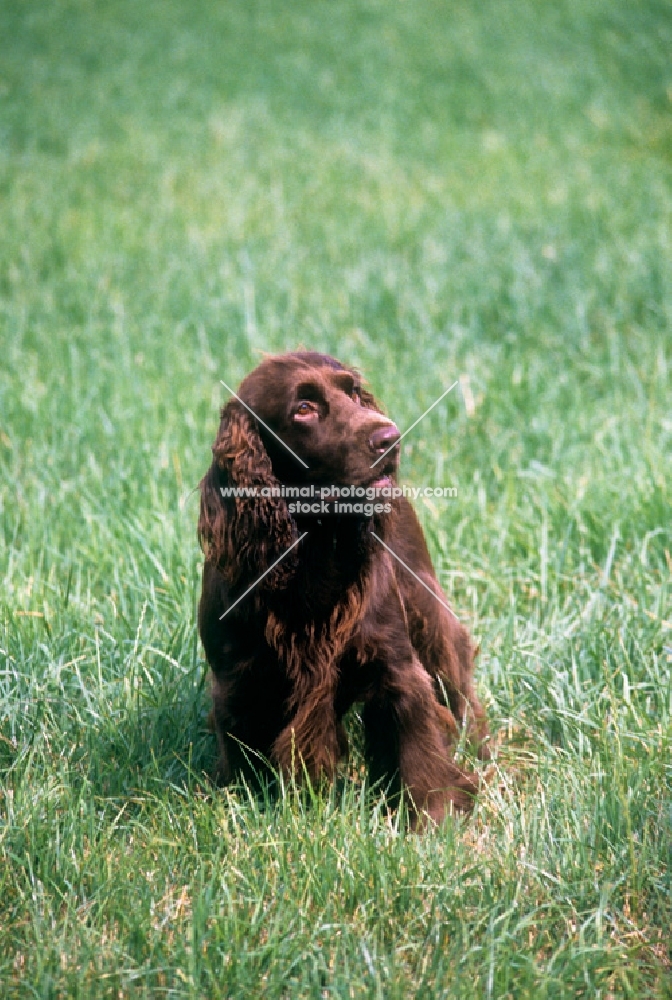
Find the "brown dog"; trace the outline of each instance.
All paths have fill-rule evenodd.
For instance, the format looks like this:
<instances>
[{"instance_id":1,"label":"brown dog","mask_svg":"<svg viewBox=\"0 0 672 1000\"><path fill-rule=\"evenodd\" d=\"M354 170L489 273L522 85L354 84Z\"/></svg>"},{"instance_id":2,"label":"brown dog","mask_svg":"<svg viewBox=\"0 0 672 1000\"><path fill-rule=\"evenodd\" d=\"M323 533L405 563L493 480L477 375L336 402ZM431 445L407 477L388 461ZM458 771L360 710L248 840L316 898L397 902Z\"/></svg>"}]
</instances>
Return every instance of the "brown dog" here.
<instances>
[{"instance_id":1,"label":"brown dog","mask_svg":"<svg viewBox=\"0 0 672 1000\"><path fill-rule=\"evenodd\" d=\"M463 724L482 758L488 758L486 717L473 687L473 649L467 632L448 609L414 511L404 498L385 502L397 470L399 432L362 385L358 374L327 355L305 352L268 358L242 382L236 397L223 408L211 466L201 483L199 538L206 555L198 626L212 674L213 718L220 749L219 777L225 782L265 760L288 775L306 772L311 780L332 776L348 745L341 720L352 704L362 703L366 755L372 780L385 782L394 795L405 789L414 816L425 813L440 822L450 802L460 809L471 808L478 781L455 764L451 749ZM342 493L338 507L329 486L378 489L375 501L353 497L351 514ZM304 502L316 508L306 513L303 500L286 496L289 485L315 494Z\"/></svg>"}]
</instances>

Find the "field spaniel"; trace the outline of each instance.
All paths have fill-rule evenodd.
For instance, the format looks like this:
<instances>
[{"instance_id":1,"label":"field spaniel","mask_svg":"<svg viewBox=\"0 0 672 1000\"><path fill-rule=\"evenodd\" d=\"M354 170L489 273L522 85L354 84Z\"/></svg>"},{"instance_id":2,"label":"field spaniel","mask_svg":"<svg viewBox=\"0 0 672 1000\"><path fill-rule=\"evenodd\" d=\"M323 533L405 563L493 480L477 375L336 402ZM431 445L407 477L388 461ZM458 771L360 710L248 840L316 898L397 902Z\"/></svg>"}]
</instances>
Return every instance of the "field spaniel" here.
<instances>
[{"instance_id":1,"label":"field spaniel","mask_svg":"<svg viewBox=\"0 0 672 1000\"><path fill-rule=\"evenodd\" d=\"M212 673L213 721L219 744L219 778L223 783L268 764L288 775L331 778L348 748L342 719L353 703L361 703L366 757L372 781L380 781L393 797L404 793L414 822L427 815L439 823L451 806L469 810L477 789L477 778L456 765L451 751L462 728L482 759L488 758L488 725L472 681L474 651L467 631L454 617L436 578L421 527L407 499L392 496L397 468L399 432L363 385L357 372L320 353L299 352L266 358L241 384L237 394L223 408L210 468L202 481L198 533L205 557L198 621L200 634Z\"/></svg>"}]
</instances>

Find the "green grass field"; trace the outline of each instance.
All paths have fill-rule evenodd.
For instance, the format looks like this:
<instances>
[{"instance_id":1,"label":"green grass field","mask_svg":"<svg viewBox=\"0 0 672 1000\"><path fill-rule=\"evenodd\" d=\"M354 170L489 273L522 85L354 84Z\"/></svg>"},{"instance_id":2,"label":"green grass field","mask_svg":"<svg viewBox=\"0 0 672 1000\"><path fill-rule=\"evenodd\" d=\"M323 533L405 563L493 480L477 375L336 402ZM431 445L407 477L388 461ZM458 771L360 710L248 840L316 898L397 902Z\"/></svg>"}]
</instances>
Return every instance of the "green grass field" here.
<instances>
[{"instance_id":1,"label":"green grass field","mask_svg":"<svg viewBox=\"0 0 672 1000\"><path fill-rule=\"evenodd\" d=\"M671 493L672 419L672 7L669 0L454 1L99 0L8 1L0 7L0 989L3 998L549 998L672 997L672 557ZM418 507L441 580L481 647L478 685L496 735L494 764L474 815L418 838L365 783L358 751L331 794L286 792L273 802L210 787L206 775L214 759L203 658L194 625L201 559L195 536L198 481L208 465L226 380L233 385L268 352L302 347L327 351L360 368L403 431L458 377L462 384L403 441L403 482L458 487L458 498Z\"/></svg>"}]
</instances>

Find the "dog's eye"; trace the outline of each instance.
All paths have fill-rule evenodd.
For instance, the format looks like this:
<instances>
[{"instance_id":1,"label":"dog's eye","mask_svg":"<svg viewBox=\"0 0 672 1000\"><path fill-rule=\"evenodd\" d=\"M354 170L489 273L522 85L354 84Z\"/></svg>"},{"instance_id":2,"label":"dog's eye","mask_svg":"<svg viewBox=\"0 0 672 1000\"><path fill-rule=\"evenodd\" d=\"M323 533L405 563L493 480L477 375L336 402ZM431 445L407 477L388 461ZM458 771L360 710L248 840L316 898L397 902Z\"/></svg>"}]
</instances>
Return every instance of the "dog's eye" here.
<instances>
[{"instance_id":1,"label":"dog's eye","mask_svg":"<svg viewBox=\"0 0 672 1000\"><path fill-rule=\"evenodd\" d=\"M308 400L303 400L298 403L294 413L294 418L298 420L309 420L319 416L319 407L315 402Z\"/></svg>"},{"instance_id":2,"label":"dog's eye","mask_svg":"<svg viewBox=\"0 0 672 1000\"><path fill-rule=\"evenodd\" d=\"M355 386L352 391L351 398L357 403L361 405L361 396L359 387Z\"/></svg>"}]
</instances>

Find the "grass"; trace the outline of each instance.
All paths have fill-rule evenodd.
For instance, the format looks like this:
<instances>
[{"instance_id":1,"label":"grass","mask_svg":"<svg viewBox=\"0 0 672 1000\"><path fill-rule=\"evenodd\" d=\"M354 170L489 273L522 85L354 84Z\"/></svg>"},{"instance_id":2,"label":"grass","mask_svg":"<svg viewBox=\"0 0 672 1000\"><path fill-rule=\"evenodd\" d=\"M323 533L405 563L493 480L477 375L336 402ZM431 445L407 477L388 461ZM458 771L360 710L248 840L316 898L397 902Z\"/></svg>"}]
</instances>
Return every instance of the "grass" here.
<instances>
[{"instance_id":1,"label":"grass","mask_svg":"<svg viewBox=\"0 0 672 1000\"><path fill-rule=\"evenodd\" d=\"M0 981L3 997L207 997L632 998L672 996L672 758L670 454L672 136L669 2L493 2L238 2L26 0L0 9L0 574ZM498 741L492 773L473 817L417 838L365 784L358 752L333 790L257 800L241 789L213 791L205 777L214 756L195 613L199 584L195 486L207 465L225 381L233 385L267 352L300 346L329 351L360 367L403 430L458 376L464 399L452 392L405 440L402 473L408 483L458 486L457 499L418 506L435 562L460 616L482 645L478 681Z\"/></svg>"}]
</instances>

